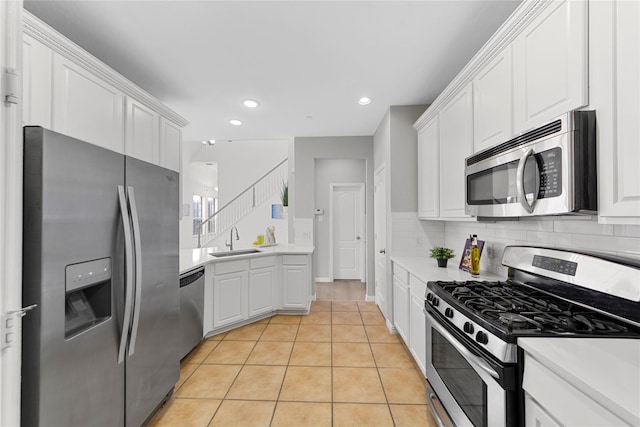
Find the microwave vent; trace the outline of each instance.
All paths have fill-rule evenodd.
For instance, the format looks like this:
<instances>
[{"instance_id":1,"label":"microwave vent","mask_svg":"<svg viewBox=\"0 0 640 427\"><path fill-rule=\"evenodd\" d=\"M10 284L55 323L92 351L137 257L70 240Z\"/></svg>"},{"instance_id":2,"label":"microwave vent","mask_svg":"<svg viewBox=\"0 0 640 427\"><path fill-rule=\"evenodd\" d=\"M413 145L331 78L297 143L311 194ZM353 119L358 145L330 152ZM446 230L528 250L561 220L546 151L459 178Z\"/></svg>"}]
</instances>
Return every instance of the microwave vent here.
<instances>
[{"instance_id":1,"label":"microwave vent","mask_svg":"<svg viewBox=\"0 0 640 427\"><path fill-rule=\"evenodd\" d=\"M466 161L467 166L470 166L481 161L492 157L496 155L545 137L561 131L562 127L562 121L559 119L522 134L510 140L488 149L468 158Z\"/></svg>"}]
</instances>

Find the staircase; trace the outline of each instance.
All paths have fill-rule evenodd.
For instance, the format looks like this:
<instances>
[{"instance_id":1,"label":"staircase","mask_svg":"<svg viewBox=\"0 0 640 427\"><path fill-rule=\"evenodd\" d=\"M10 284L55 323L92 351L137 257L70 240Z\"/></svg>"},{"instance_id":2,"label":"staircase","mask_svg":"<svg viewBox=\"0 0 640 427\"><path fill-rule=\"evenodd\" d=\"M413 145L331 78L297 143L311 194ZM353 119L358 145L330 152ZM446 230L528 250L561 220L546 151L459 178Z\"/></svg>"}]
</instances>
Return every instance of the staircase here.
<instances>
[{"instance_id":1,"label":"staircase","mask_svg":"<svg viewBox=\"0 0 640 427\"><path fill-rule=\"evenodd\" d=\"M229 229L241 219L250 213L255 207L260 205L273 196L273 194L282 190L283 183L286 183L288 179L288 159L285 158L273 168L259 179L249 186L229 202L217 210L214 214L202 221L200 225L198 237L198 248L205 246L217 237ZM209 233L203 232L211 228L213 229L213 233ZM208 226L209 223L213 224L213 228ZM205 243L203 239L207 239Z\"/></svg>"}]
</instances>

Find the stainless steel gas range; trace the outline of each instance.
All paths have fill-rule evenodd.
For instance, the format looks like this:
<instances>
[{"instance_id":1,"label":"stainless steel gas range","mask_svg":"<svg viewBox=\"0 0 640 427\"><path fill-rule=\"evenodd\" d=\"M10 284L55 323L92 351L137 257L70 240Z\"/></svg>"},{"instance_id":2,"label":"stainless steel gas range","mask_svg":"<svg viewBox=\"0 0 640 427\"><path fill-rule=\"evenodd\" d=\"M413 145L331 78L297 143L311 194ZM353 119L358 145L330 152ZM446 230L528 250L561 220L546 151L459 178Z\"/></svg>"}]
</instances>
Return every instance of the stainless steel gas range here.
<instances>
[{"instance_id":1,"label":"stainless steel gas range","mask_svg":"<svg viewBox=\"0 0 640 427\"><path fill-rule=\"evenodd\" d=\"M628 259L549 248L522 246L508 246L504 251L502 263L510 269L505 281L428 282L425 302L427 351L426 374L431 387L427 391L429 403L440 426L458 426L491 427L524 425L523 393L522 388L523 356L517 345L519 337L591 337L595 339L620 338L640 338L640 262Z\"/></svg>"}]
</instances>

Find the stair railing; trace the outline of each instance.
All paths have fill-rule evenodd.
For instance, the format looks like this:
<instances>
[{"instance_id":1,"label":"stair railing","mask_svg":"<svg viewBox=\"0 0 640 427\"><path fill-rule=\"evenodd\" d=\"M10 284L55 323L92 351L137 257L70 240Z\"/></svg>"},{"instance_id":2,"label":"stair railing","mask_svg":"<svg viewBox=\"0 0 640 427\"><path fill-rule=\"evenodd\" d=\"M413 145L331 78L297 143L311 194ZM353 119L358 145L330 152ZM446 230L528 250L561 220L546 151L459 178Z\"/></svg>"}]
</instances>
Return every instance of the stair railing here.
<instances>
[{"instance_id":1,"label":"stair railing","mask_svg":"<svg viewBox=\"0 0 640 427\"><path fill-rule=\"evenodd\" d=\"M281 189L283 184L287 179L288 170L285 165L288 159L287 157L270 170L210 216L201 222L198 229L198 248L202 247L201 241L206 225L213 221L213 238L230 228L240 219L246 215L255 207L259 205L276 192Z\"/></svg>"}]
</instances>

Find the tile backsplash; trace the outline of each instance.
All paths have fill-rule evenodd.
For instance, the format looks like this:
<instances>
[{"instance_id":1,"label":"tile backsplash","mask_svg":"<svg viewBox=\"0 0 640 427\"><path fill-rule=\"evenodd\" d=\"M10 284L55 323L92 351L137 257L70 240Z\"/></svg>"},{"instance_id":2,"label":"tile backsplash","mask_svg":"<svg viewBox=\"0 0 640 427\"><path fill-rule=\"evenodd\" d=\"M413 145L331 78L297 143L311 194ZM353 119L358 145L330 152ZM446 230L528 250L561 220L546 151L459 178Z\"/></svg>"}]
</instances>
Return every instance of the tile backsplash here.
<instances>
[{"instance_id":1,"label":"tile backsplash","mask_svg":"<svg viewBox=\"0 0 640 427\"><path fill-rule=\"evenodd\" d=\"M480 222L446 222L444 227L445 245L454 249L458 255L462 252L466 240L470 234L477 234L479 240L484 240L485 244L481 258L481 270L489 271L502 275L506 275L506 268L501 265L502 254L505 246L515 244L549 246L601 252L633 258L640 259L640 226L628 225L608 225L598 224L596 217L586 217L579 219L560 219L546 218L541 220L525 219L518 221Z\"/></svg>"}]
</instances>

